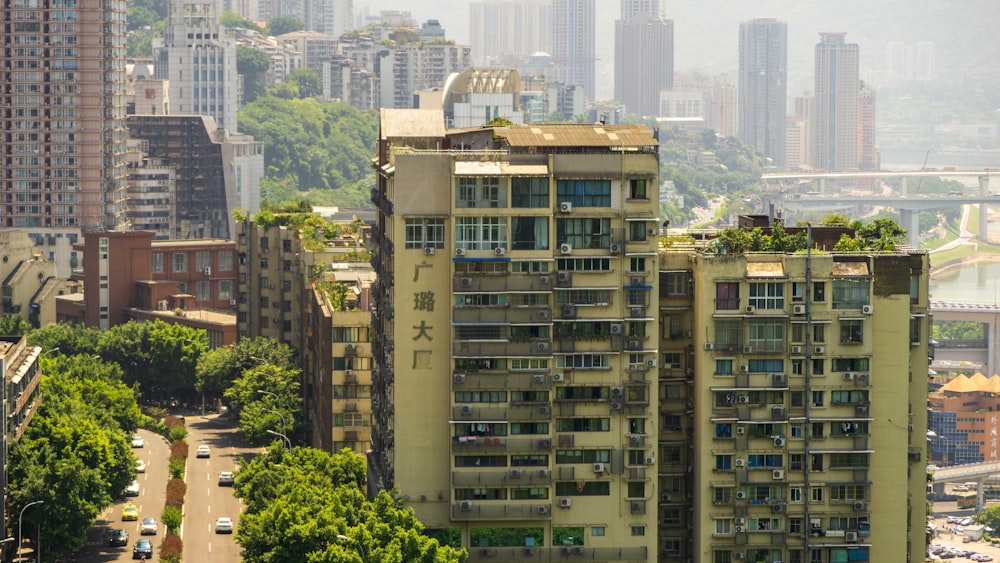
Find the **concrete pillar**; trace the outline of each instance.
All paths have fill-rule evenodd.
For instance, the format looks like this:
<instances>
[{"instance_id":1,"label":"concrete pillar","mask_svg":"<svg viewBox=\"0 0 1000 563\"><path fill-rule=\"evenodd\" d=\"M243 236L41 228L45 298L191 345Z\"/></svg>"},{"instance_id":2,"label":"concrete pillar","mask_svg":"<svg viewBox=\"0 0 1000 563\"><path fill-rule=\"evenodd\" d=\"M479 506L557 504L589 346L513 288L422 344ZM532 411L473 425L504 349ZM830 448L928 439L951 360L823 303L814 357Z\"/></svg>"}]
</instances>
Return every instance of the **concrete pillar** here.
<instances>
[{"instance_id":1,"label":"concrete pillar","mask_svg":"<svg viewBox=\"0 0 1000 563\"><path fill-rule=\"evenodd\" d=\"M988 205L984 203L978 204L979 218L979 231L977 235L979 240L983 242L988 242Z\"/></svg>"},{"instance_id":2,"label":"concrete pillar","mask_svg":"<svg viewBox=\"0 0 1000 563\"><path fill-rule=\"evenodd\" d=\"M907 178L906 176L902 176L901 178L900 176L900 191L902 195L906 195L908 190Z\"/></svg>"},{"instance_id":3,"label":"concrete pillar","mask_svg":"<svg viewBox=\"0 0 1000 563\"><path fill-rule=\"evenodd\" d=\"M819 187L818 191L822 194L825 194L826 178L822 177L820 178L819 179Z\"/></svg>"},{"instance_id":4,"label":"concrete pillar","mask_svg":"<svg viewBox=\"0 0 1000 563\"><path fill-rule=\"evenodd\" d=\"M900 208L900 213L902 226L907 229L907 244L915 248L919 245L919 211L911 209Z\"/></svg>"},{"instance_id":5,"label":"concrete pillar","mask_svg":"<svg viewBox=\"0 0 1000 563\"><path fill-rule=\"evenodd\" d=\"M1000 313L995 313L993 318L984 328L985 336L987 343L987 365L985 366L987 378L997 373L1000 369L1000 343L997 342L997 335L1000 335Z\"/></svg>"},{"instance_id":6,"label":"concrete pillar","mask_svg":"<svg viewBox=\"0 0 1000 563\"><path fill-rule=\"evenodd\" d=\"M979 192L981 196L987 196L989 193L989 181L990 177L988 175L978 176L979 188L980 192Z\"/></svg>"}]
</instances>

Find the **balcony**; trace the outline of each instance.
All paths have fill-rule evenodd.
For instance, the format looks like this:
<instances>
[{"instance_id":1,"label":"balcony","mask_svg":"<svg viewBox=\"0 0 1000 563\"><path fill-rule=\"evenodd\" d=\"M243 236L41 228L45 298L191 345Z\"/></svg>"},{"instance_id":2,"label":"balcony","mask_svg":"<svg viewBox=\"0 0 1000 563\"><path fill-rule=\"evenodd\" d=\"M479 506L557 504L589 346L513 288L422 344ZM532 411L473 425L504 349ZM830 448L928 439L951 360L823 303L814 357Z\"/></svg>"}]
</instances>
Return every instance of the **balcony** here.
<instances>
[{"instance_id":1,"label":"balcony","mask_svg":"<svg viewBox=\"0 0 1000 563\"><path fill-rule=\"evenodd\" d=\"M508 471L452 471L452 485L456 487L477 487L501 485L516 486L548 486L552 483L551 471L547 469L523 469L515 468Z\"/></svg>"},{"instance_id":2,"label":"balcony","mask_svg":"<svg viewBox=\"0 0 1000 563\"><path fill-rule=\"evenodd\" d=\"M452 419L457 420L483 421L488 420L550 420L552 416L552 407L547 404L530 404L505 406L478 406L474 404L452 406Z\"/></svg>"},{"instance_id":3,"label":"balcony","mask_svg":"<svg viewBox=\"0 0 1000 563\"><path fill-rule=\"evenodd\" d=\"M544 340L511 341L457 341L453 343L453 356L460 357L474 357L478 358L487 357L520 356L552 356L552 346L550 341Z\"/></svg>"},{"instance_id":4,"label":"balcony","mask_svg":"<svg viewBox=\"0 0 1000 563\"><path fill-rule=\"evenodd\" d=\"M553 275L524 275L470 274L469 273L453 277L453 291L457 293L478 293L518 291L551 291L553 287Z\"/></svg>"},{"instance_id":5,"label":"balcony","mask_svg":"<svg viewBox=\"0 0 1000 563\"><path fill-rule=\"evenodd\" d=\"M453 451L458 452L511 452L534 451L552 451L552 440L548 438L527 438L523 437L511 438L504 436L455 436L452 443Z\"/></svg>"},{"instance_id":6,"label":"balcony","mask_svg":"<svg viewBox=\"0 0 1000 563\"><path fill-rule=\"evenodd\" d=\"M455 307L453 311L453 323L487 323L491 324L508 323L546 323L551 322L551 310L547 307Z\"/></svg>"},{"instance_id":7,"label":"balcony","mask_svg":"<svg viewBox=\"0 0 1000 563\"><path fill-rule=\"evenodd\" d=\"M493 563L531 561L618 561L647 560L647 549L641 546L616 548L612 547L595 547L573 546L547 547L472 547L468 548L468 563Z\"/></svg>"},{"instance_id":8,"label":"balcony","mask_svg":"<svg viewBox=\"0 0 1000 563\"><path fill-rule=\"evenodd\" d=\"M499 373L499 374L456 372L453 376L453 386L454 390L465 389L473 390L478 389L499 389L535 387L547 389L551 386L551 377L545 374L515 374Z\"/></svg>"},{"instance_id":9,"label":"balcony","mask_svg":"<svg viewBox=\"0 0 1000 563\"><path fill-rule=\"evenodd\" d=\"M550 519L552 507L549 503L534 504L530 503L520 503L516 504L505 501L474 501L460 501L451 505L451 518L455 521L480 520L497 520L501 519L520 520Z\"/></svg>"}]
</instances>

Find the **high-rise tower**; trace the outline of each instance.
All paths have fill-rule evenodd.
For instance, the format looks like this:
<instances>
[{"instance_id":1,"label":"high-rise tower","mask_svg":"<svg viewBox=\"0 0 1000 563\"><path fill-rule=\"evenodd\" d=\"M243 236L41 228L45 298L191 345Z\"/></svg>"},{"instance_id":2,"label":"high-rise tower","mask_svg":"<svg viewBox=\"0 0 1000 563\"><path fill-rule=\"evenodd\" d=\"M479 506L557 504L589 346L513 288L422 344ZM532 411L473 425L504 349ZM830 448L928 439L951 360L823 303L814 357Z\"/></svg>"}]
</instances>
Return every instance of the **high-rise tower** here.
<instances>
[{"instance_id":1,"label":"high-rise tower","mask_svg":"<svg viewBox=\"0 0 1000 563\"><path fill-rule=\"evenodd\" d=\"M596 40L595 36L596 16L595 0L552 0L552 53L556 67L559 81L569 85L582 86L589 101L595 98L595 87Z\"/></svg>"},{"instance_id":2,"label":"high-rise tower","mask_svg":"<svg viewBox=\"0 0 1000 563\"><path fill-rule=\"evenodd\" d=\"M551 0L483 0L470 4L470 22L472 55L476 65L514 64L516 61L526 59L538 51L550 52L551 14Z\"/></svg>"},{"instance_id":3,"label":"high-rise tower","mask_svg":"<svg viewBox=\"0 0 1000 563\"><path fill-rule=\"evenodd\" d=\"M113 211L124 195L127 175L125 157L125 0L110 0L102 2L49 0L8 4L0 10L6 23L0 30L4 43L1 101L6 110L0 118L5 135L0 138L4 173L0 179L0 191L7 193L0 226L25 230L34 238L44 256L57 263L57 276L69 276L72 246L83 230L113 228Z\"/></svg>"},{"instance_id":4,"label":"high-rise tower","mask_svg":"<svg viewBox=\"0 0 1000 563\"><path fill-rule=\"evenodd\" d=\"M830 171L846 171L858 167L859 54L858 44L845 43L845 33L820 33L821 41L815 47L815 75L814 100L811 125L811 154L813 167Z\"/></svg>"},{"instance_id":5,"label":"high-rise tower","mask_svg":"<svg viewBox=\"0 0 1000 563\"><path fill-rule=\"evenodd\" d=\"M622 3L622 19L615 22L615 98L623 102L628 112L640 116L659 116L660 92L673 89L673 64L674 30L673 21L659 18L658 2L627 0Z\"/></svg>"},{"instance_id":6,"label":"high-rise tower","mask_svg":"<svg viewBox=\"0 0 1000 563\"><path fill-rule=\"evenodd\" d=\"M751 145L760 153L772 159L775 166L783 168L785 152L785 131L787 76L787 23L768 18L751 20L740 25L739 48L739 81L738 90L739 136L742 141Z\"/></svg>"}]
</instances>

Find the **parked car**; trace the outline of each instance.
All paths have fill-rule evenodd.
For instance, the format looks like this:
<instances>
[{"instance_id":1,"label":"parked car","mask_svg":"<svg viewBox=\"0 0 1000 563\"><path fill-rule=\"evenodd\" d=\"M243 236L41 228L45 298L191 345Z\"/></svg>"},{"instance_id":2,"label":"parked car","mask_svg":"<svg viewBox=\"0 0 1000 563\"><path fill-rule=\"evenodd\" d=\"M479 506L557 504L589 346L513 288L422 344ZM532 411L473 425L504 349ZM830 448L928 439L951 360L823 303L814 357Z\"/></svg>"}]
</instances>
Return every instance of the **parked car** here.
<instances>
[{"instance_id":1,"label":"parked car","mask_svg":"<svg viewBox=\"0 0 1000 563\"><path fill-rule=\"evenodd\" d=\"M129 539L126 530L122 529L116 529L109 532L107 540L108 546L127 546Z\"/></svg>"},{"instance_id":2,"label":"parked car","mask_svg":"<svg viewBox=\"0 0 1000 563\"><path fill-rule=\"evenodd\" d=\"M226 517L222 517L217 519L216 523L215 530L217 534L233 533L233 523L231 519Z\"/></svg>"},{"instance_id":3,"label":"parked car","mask_svg":"<svg viewBox=\"0 0 1000 563\"><path fill-rule=\"evenodd\" d=\"M134 435L131 440L131 446L134 448L140 448L144 447L144 439L138 435Z\"/></svg>"},{"instance_id":4,"label":"parked car","mask_svg":"<svg viewBox=\"0 0 1000 563\"><path fill-rule=\"evenodd\" d=\"M133 482L126 487L125 494L127 496L138 496L140 492L140 487L139 483L134 479Z\"/></svg>"},{"instance_id":5,"label":"parked car","mask_svg":"<svg viewBox=\"0 0 1000 563\"><path fill-rule=\"evenodd\" d=\"M140 535L155 535L157 532L157 524L154 518L148 517L143 519L141 526Z\"/></svg>"},{"instance_id":6,"label":"parked car","mask_svg":"<svg viewBox=\"0 0 1000 563\"><path fill-rule=\"evenodd\" d=\"M206 458L210 457L210 449L208 445L202 444L197 447L196 456L198 458Z\"/></svg>"},{"instance_id":7,"label":"parked car","mask_svg":"<svg viewBox=\"0 0 1000 563\"><path fill-rule=\"evenodd\" d=\"M139 539L134 545L132 559L138 559L143 556L150 560L152 556L152 544L150 540L146 539Z\"/></svg>"},{"instance_id":8,"label":"parked car","mask_svg":"<svg viewBox=\"0 0 1000 563\"><path fill-rule=\"evenodd\" d=\"M136 469L137 473L144 473L146 469L146 467L145 462L141 459L137 459L136 462Z\"/></svg>"},{"instance_id":9,"label":"parked car","mask_svg":"<svg viewBox=\"0 0 1000 563\"><path fill-rule=\"evenodd\" d=\"M135 504L128 503L123 506L122 511L122 521L138 521L138 509Z\"/></svg>"},{"instance_id":10,"label":"parked car","mask_svg":"<svg viewBox=\"0 0 1000 563\"><path fill-rule=\"evenodd\" d=\"M234 473L230 471L222 471L219 476L219 480L218 482L219 486L234 486Z\"/></svg>"}]
</instances>

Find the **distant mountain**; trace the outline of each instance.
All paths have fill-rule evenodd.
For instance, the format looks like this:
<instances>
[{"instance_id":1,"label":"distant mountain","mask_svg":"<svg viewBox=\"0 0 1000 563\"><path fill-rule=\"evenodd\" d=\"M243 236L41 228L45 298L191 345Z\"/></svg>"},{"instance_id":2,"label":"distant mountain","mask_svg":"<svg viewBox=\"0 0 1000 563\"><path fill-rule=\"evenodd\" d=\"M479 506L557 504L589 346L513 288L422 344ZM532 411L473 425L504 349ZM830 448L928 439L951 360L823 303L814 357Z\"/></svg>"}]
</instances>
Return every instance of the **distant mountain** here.
<instances>
[{"instance_id":1,"label":"distant mountain","mask_svg":"<svg viewBox=\"0 0 1000 563\"><path fill-rule=\"evenodd\" d=\"M821 32L847 32L847 41L860 44L862 76L885 69L885 45L891 41L934 41L936 50L936 66L939 71L969 77L991 74L995 77L1000 66L1000 18L997 0L843 0L836 2L808 0L703 0L697 2L670 0L666 3L666 16L675 20L675 68L679 71L690 71L734 73L737 67L738 23L757 17L773 17L787 22L789 31L789 95L797 95L812 86L813 50ZM355 9L411 11L418 22L440 19L449 37L460 43L468 43L469 0L354 0ZM597 0L599 76L607 90L613 80L613 33L615 19L621 17L619 0Z\"/></svg>"}]
</instances>

